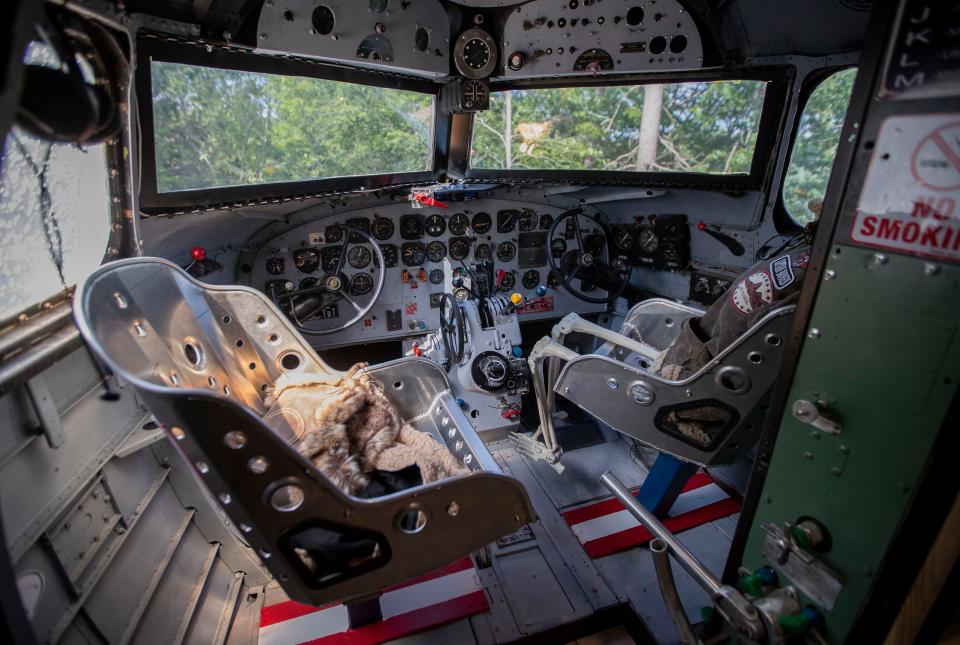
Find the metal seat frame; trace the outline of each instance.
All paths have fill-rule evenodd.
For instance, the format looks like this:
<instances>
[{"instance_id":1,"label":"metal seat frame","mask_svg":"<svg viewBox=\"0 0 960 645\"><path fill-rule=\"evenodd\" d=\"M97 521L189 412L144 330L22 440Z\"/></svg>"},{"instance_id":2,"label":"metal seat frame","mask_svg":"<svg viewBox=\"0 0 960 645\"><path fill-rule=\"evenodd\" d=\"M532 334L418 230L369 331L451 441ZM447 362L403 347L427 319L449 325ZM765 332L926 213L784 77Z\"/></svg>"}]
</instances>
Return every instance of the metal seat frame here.
<instances>
[{"instance_id":1,"label":"metal seat frame","mask_svg":"<svg viewBox=\"0 0 960 645\"><path fill-rule=\"evenodd\" d=\"M795 306L789 305L771 310L697 372L681 380L667 380L649 369L661 354L679 336L683 320L704 314L702 310L655 297L637 304L628 312L619 334L570 314L554 327L551 335L537 342L529 359L542 424L532 438L517 438L524 452L557 465L561 453L552 423L556 392L562 395L615 430L680 459L707 467L733 463L757 439L766 410L765 404L780 368ZM664 418L669 411L705 406L718 406L727 411L731 419L709 446L698 445L671 429ZM567 335L576 332L588 334L606 341L595 353L582 355L563 345ZM542 369L547 360L546 378Z\"/></svg>"},{"instance_id":2,"label":"metal seat frame","mask_svg":"<svg viewBox=\"0 0 960 645\"><path fill-rule=\"evenodd\" d=\"M230 520L292 599L314 605L373 596L387 587L439 568L536 519L523 485L503 473L454 400L445 373L431 361L408 357L365 369L380 381L403 418L447 446L472 472L374 499L360 499L342 493L291 445L263 423L266 393L283 371L299 371L336 381L342 375L323 362L278 309L260 292L247 287L209 285L196 281L172 263L156 258L133 258L106 264L93 273L75 296L75 318L90 348L121 378L129 383L172 436L173 441ZM290 545L292 535L314 528L377 544L365 560L344 562L342 569L318 579Z\"/></svg>"}]
</instances>

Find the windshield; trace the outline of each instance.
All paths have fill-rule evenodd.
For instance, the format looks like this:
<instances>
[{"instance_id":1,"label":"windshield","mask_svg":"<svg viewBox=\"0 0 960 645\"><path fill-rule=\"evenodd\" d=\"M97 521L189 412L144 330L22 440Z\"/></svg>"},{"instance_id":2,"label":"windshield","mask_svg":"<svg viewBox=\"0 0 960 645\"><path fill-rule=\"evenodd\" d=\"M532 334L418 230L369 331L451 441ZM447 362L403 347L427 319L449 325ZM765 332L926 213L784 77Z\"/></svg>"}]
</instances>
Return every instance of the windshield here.
<instances>
[{"instance_id":1,"label":"windshield","mask_svg":"<svg viewBox=\"0 0 960 645\"><path fill-rule=\"evenodd\" d=\"M428 94L312 78L244 72L153 61L151 67L157 190L161 192L372 174L423 171L432 169L433 149L434 96Z\"/></svg>"},{"instance_id":2,"label":"windshield","mask_svg":"<svg viewBox=\"0 0 960 645\"><path fill-rule=\"evenodd\" d=\"M765 81L736 80L645 85L517 90L492 93L490 110L476 115L471 152L471 167L482 169L565 169L619 171L656 171L725 174L746 174L750 171L766 87Z\"/></svg>"}]
</instances>

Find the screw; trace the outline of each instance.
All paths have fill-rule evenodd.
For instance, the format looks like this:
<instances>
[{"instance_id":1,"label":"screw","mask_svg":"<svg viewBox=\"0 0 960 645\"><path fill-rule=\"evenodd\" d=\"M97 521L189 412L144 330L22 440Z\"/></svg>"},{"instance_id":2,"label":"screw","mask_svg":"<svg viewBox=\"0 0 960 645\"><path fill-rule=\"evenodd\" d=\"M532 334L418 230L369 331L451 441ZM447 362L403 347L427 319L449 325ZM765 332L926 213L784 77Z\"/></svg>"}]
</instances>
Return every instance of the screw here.
<instances>
[{"instance_id":1,"label":"screw","mask_svg":"<svg viewBox=\"0 0 960 645\"><path fill-rule=\"evenodd\" d=\"M832 269L828 269L825 273L825 280L830 281L834 280L835 279L837 275L836 271Z\"/></svg>"},{"instance_id":2,"label":"screw","mask_svg":"<svg viewBox=\"0 0 960 645\"><path fill-rule=\"evenodd\" d=\"M268 39L267 38L267 34L265 33L260 33L259 35L259 39L262 40Z\"/></svg>"},{"instance_id":3,"label":"screw","mask_svg":"<svg viewBox=\"0 0 960 645\"><path fill-rule=\"evenodd\" d=\"M874 263L877 265L885 265L888 261L888 257L884 254L880 253L876 253L873 257Z\"/></svg>"},{"instance_id":4,"label":"screw","mask_svg":"<svg viewBox=\"0 0 960 645\"><path fill-rule=\"evenodd\" d=\"M615 390L618 389L619 385L615 378L609 378L607 381L607 385L609 389Z\"/></svg>"},{"instance_id":5,"label":"screw","mask_svg":"<svg viewBox=\"0 0 960 645\"><path fill-rule=\"evenodd\" d=\"M926 263L924 269L925 275L930 276L934 276L940 273L940 267L933 263Z\"/></svg>"},{"instance_id":6,"label":"screw","mask_svg":"<svg viewBox=\"0 0 960 645\"><path fill-rule=\"evenodd\" d=\"M821 334L821 331L817 328L813 327L815 328L811 328L808 334L808 338L815 339L820 338Z\"/></svg>"}]
</instances>

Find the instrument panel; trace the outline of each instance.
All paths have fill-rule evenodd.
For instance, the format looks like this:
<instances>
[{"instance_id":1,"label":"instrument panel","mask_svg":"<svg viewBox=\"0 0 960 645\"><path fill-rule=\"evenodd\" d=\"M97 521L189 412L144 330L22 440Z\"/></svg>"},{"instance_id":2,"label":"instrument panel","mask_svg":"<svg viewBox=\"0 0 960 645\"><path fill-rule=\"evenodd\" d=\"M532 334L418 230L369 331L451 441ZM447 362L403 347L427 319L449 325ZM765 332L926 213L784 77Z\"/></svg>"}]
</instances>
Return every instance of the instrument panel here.
<instances>
[{"instance_id":1,"label":"instrument panel","mask_svg":"<svg viewBox=\"0 0 960 645\"><path fill-rule=\"evenodd\" d=\"M550 206L495 200L475 200L451 204L449 209L428 208L412 209L407 203L360 210L316 220L291 230L269 241L258 251L250 277L250 285L269 294L312 287L340 265L347 296L362 303L374 288L379 267L368 241L356 233L347 233L343 226L369 233L377 244L384 260L384 288L369 313L354 325L331 334L311 337L317 346L332 346L421 335L439 327L439 301L447 280L443 262L448 259L456 274L466 273L463 266L492 260L496 291L505 294L516 292L532 297L537 286L546 286L546 295L537 299L535 306L519 309L519 321L560 317L570 312L587 313L601 311L606 307L583 302L560 288L548 269L548 252L557 258L578 245L573 230L558 232L550 245L546 233L562 209ZM335 327L340 319L348 320L353 311L343 306L329 308L301 323L309 331ZM606 255L606 234L598 225L583 229L583 244L591 253ZM607 292L577 279L573 286L601 297ZM346 260L341 262L344 235L350 235ZM461 291L458 297L470 297Z\"/></svg>"}]
</instances>

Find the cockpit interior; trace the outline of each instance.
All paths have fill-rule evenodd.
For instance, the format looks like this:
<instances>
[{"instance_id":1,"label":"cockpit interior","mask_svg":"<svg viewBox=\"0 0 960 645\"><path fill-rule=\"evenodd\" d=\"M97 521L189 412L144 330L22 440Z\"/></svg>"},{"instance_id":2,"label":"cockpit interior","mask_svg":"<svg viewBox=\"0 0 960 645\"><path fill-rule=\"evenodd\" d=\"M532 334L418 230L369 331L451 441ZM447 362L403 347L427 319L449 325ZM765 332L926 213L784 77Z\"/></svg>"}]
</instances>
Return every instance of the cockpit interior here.
<instances>
[{"instance_id":1,"label":"cockpit interior","mask_svg":"<svg viewBox=\"0 0 960 645\"><path fill-rule=\"evenodd\" d=\"M664 643L948 643L960 638L960 481L953 477L960 359L960 4L919 0L12 0L2 9L0 57L0 410L0 599L7 642L85 644Z\"/></svg>"}]
</instances>

